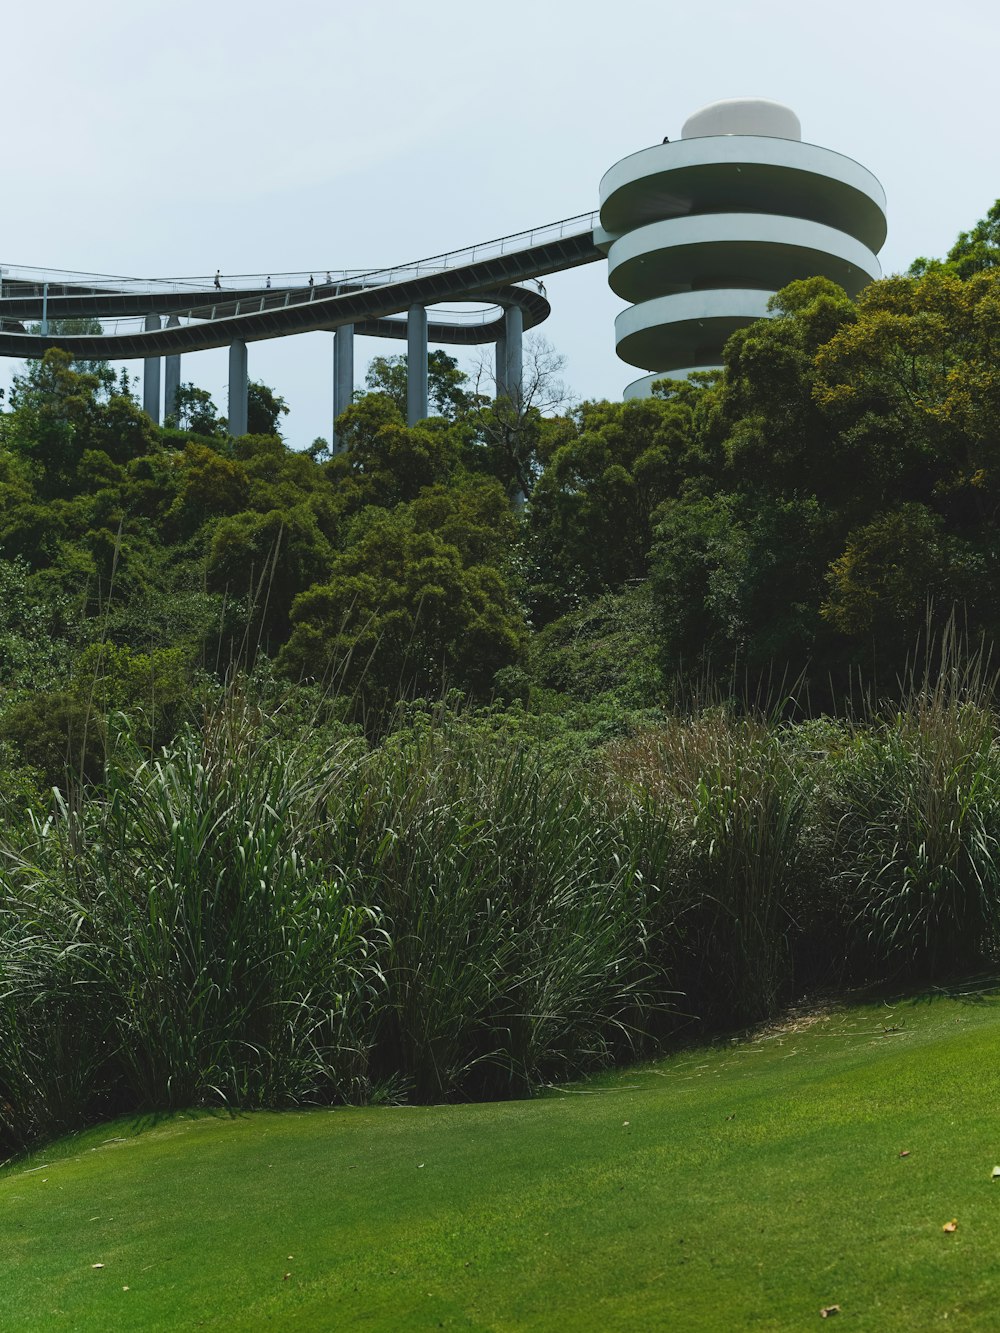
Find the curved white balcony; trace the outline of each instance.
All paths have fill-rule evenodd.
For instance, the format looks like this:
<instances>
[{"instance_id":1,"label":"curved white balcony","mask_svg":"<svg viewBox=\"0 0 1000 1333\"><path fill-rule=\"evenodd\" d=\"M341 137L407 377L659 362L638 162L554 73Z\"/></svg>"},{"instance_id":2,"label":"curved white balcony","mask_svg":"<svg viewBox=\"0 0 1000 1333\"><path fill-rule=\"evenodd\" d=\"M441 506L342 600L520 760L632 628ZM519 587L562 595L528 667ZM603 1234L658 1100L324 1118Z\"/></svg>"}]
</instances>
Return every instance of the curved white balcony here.
<instances>
[{"instance_id":1,"label":"curved white balcony","mask_svg":"<svg viewBox=\"0 0 1000 1333\"><path fill-rule=\"evenodd\" d=\"M838 283L852 296L882 272L876 256L856 238L823 224L769 214L718 214L674 219L647 224L617 239L609 248L609 285L621 298L635 302L692 289L754 287L775 291L797 279L821 274Z\"/></svg>"},{"instance_id":2,"label":"curved white balcony","mask_svg":"<svg viewBox=\"0 0 1000 1333\"><path fill-rule=\"evenodd\" d=\"M624 361L639 368L664 374L679 368L696 365L706 368L720 365L720 349L733 331L766 316L771 291L739 289L711 289L665 296L637 304L620 313L615 322L617 353Z\"/></svg>"},{"instance_id":3,"label":"curved white balcony","mask_svg":"<svg viewBox=\"0 0 1000 1333\"><path fill-rule=\"evenodd\" d=\"M875 175L852 159L831 150L794 140L737 134L686 139L649 147L619 161L603 177L600 188L600 218L603 229L617 235L652 222L697 214L730 213L771 213L818 222L847 233L876 253L886 238L885 194Z\"/></svg>"}]
</instances>

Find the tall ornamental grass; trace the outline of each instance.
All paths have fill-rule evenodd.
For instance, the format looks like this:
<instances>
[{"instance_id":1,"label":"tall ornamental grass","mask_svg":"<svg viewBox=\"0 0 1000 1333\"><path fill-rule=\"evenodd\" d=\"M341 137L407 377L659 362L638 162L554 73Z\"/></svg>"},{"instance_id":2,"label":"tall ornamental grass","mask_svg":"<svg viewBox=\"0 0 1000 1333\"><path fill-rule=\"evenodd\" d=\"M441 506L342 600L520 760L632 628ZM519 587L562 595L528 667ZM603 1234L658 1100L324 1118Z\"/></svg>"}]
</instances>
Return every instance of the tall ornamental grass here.
<instances>
[{"instance_id":1,"label":"tall ornamental grass","mask_svg":"<svg viewBox=\"0 0 1000 1333\"><path fill-rule=\"evenodd\" d=\"M545 750L444 709L391 735L372 751L350 740L323 751L311 735L297 748L275 739L235 693L204 723L149 760L123 742L112 748L103 784L55 807L52 817L12 823L0 865L0 1150L8 1150L112 1112L190 1105L273 1106L393 1097L420 1101L509 1096L651 1048L685 1026L713 1032L748 1027L820 983L937 980L998 959L1000 940L1000 747L989 697L943 675L888 713L794 726L717 709L677 718L607 749L585 771L555 764Z\"/></svg>"},{"instance_id":2,"label":"tall ornamental grass","mask_svg":"<svg viewBox=\"0 0 1000 1333\"><path fill-rule=\"evenodd\" d=\"M400 740L371 757L356 787L331 793L327 831L329 856L355 866L357 883L384 915L386 942L380 958L387 985L386 1003L380 1008L376 1046L383 1074L396 1077L419 1100L522 1092L549 1078L605 1062L639 1035L644 1014L652 1005L645 942L642 886L617 835L579 785L550 770L524 747L493 745L447 716L435 727Z\"/></svg>"},{"instance_id":3,"label":"tall ornamental grass","mask_svg":"<svg viewBox=\"0 0 1000 1333\"><path fill-rule=\"evenodd\" d=\"M5 855L0 916L0 1141L10 1148L112 1111L200 1104L247 1106L362 1100L378 1093L429 1101L461 1096L510 1095L609 1061L640 1043L669 993L654 977L647 946L648 886L618 825L584 789L522 747L485 746L455 718L365 755L352 742L319 758L263 740L247 711L231 700L199 733L189 732L151 761L121 743L109 760L103 787L59 807Z\"/></svg>"},{"instance_id":4,"label":"tall ornamental grass","mask_svg":"<svg viewBox=\"0 0 1000 1333\"><path fill-rule=\"evenodd\" d=\"M667 887L668 933L660 944L672 953L668 965L700 1020L710 1025L745 1024L770 1016L788 995L792 976L790 937L795 925L790 909L804 871L803 836L806 802L799 776L783 754L780 732L753 718L732 718L719 709L699 717L669 720L665 725L617 748L610 756L614 772L652 796L661 822L669 820L669 860L660 875Z\"/></svg>"},{"instance_id":5,"label":"tall ornamental grass","mask_svg":"<svg viewBox=\"0 0 1000 1333\"><path fill-rule=\"evenodd\" d=\"M155 761L143 761L124 745L109 763L105 791L60 810L6 861L0 939L0 1120L9 1138L20 1141L108 1109L178 1107L207 1102L235 1105L275 1105L365 1093L368 1014L383 984L375 959L380 924L377 909L355 901L343 870L317 855L317 802L338 771L306 772L277 748L259 744L242 716L230 710L216 718L201 735L187 734Z\"/></svg>"},{"instance_id":6,"label":"tall ornamental grass","mask_svg":"<svg viewBox=\"0 0 1000 1333\"><path fill-rule=\"evenodd\" d=\"M1000 932L1000 762L995 716L981 701L969 700L943 680L915 695L903 709L858 730L833 771L833 800L837 823L831 872L849 908L853 944L867 974L933 980L978 966L996 956Z\"/></svg>"}]
</instances>

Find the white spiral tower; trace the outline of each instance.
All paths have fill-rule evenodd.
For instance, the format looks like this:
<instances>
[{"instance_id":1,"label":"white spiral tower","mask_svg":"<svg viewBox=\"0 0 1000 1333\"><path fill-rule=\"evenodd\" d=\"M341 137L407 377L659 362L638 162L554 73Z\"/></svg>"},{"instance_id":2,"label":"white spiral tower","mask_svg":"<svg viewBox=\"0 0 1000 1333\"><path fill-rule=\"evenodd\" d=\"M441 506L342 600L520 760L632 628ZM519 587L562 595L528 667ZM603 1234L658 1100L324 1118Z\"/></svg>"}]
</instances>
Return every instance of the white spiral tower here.
<instances>
[{"instance_id":1,"label":"white spiral tower","mask_svg":"<svg viewBox=\"0 0 1000 1333\"><path fill-rule=\"evenodd\" d=\"M604 175L600 189L601 242L608 255L610 288L632 305L616 319L616 349L624 362L649 372L626 387L625 398L648 396L653 382L664 375L682 379L695 370L720 367L725 340L737 329L766 316L769 297L791 281L817 275L832 279L852 295L882 273L876 256L886 237L885 196L879 181L859 163L833 151L802 142L798 117L787 107L761 99L738 99L712 103L686 120L680 141L660 143L621 160Z\"/></svg>"}]
</instances>

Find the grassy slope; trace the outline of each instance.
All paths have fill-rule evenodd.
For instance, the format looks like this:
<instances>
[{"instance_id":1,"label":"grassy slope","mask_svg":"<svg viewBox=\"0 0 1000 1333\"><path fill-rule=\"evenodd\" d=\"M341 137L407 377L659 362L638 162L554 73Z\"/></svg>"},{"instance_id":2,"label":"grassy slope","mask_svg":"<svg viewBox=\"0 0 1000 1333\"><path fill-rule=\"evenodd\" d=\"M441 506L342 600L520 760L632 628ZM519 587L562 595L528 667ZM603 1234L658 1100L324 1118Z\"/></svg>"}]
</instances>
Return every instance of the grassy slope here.
<instances>
[{"instance_id":1,"label":"grassy slope","mask_svg":"<svg viewBox=\"0 0 1000 1333\"><path fill-rule=\"evenodd\" d=\"M0 1286L0 1328L17 1329L218 1328L373 1329L800 1329L817 1325L821 1305L841 1304L841 1325L859 1330L1000 1329L1000 1184L989 1177L1000 1156L1000 999L973 1004L939 999L843 1012L746 1043L699 1051L527 1103L170 1119L137 1131L134 1122L87 1133L0 1174L6 1279ZM941 1225L954 1216L959 1230L946 1236Z\"/></svg>"}]
</instances>

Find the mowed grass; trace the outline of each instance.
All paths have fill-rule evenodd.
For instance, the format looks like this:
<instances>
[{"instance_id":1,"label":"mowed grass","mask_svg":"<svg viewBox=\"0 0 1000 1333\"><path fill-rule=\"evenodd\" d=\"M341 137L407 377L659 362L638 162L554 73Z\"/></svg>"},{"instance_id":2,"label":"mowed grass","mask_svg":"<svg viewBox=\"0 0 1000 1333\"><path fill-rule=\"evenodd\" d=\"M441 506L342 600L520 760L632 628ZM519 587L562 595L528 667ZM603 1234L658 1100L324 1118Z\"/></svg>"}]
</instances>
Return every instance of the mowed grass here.
<instances>
[{"instance_id":1,"label":"mowed grass","mask_svg":"<svg viewBox=\"0 0 1000 1333\"><path fill-rule=\"evenodd\" d=\"M703 1048L520 1103L170 1117L157 1123L119 1122L64 1141L0 1174L6 1277L0 1288L0 1328L13 1329L307 1329L798 1330L821 1325L820 1308L840 1305L839 1327L861 1330L1000 1329L1000 1182L990 1176L1000 1157L1000 999L984 995L913 1000L814 1014L746 1041Z\"/></svg>"}]
</instances>

